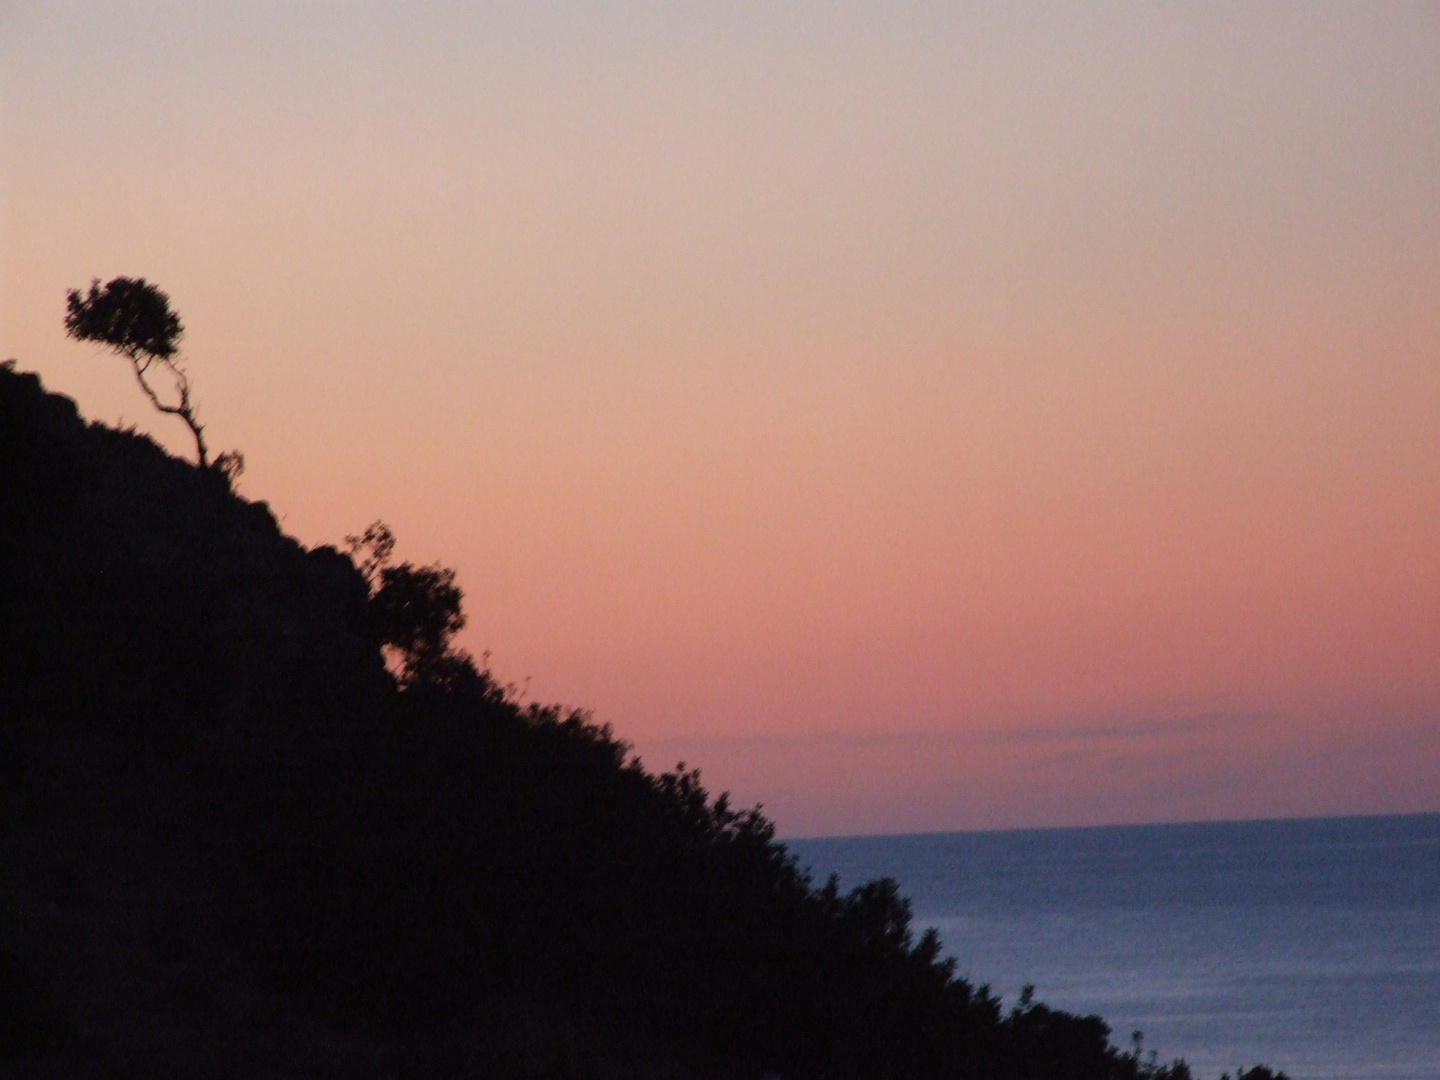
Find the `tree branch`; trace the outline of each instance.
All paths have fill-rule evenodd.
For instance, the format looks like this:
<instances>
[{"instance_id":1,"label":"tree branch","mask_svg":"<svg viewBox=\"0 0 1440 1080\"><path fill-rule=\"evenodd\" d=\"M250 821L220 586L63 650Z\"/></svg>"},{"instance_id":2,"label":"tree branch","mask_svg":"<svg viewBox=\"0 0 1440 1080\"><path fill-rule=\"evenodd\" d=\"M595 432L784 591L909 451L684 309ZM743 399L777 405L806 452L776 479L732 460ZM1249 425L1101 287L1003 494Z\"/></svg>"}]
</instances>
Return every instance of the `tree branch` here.
<instances>
[{"instance_id":1,"label":"tree branch","mask_svg":"<svg viewBox=\"0 0 1440 1080\"><path fill-rule=\"evenodd\" d=\"M146 380L145 374L156 357L147 358L143 365L137 352L127 349L126 354L131 361L137 381L156 409L165 414L178 416L186 423L195 439L199 464L204 468L209 468L208 449L203 436L203 425L199 424L190 405L188 380L183 371L169 359L160 358L161 362L172 372L180 400L177 406L164 404Z\"/></svg>"}]
</instances>

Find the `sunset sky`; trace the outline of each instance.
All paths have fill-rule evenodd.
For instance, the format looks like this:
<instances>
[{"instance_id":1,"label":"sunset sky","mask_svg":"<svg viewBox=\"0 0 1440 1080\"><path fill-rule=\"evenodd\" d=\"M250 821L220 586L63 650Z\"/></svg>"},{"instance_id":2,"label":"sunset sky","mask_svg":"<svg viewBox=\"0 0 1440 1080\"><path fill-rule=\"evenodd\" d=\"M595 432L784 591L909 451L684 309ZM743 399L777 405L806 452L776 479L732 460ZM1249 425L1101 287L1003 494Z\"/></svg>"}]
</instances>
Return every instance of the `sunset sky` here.
<instances>
[{"instance_id":1,"label":"sunset sky","mask_svg":"<svg viewBox=\"0 0 1440 1080\"><path fill-rule=\"evenodd\" d=\"M307 544L334 542L382 517L399 536L399 557L457 567L471 620L461 642L534 699L589 707L658 768L682 758L745 803L763 802L784 836L1440 809L1440 5L585 2L0 2L0 349L99 420L129 424L186 453L185 427L152 413L123 362L63 336L64 290L117 275L145 276L171 293L211 447L245 452L243 489Z\"/></svg>"}]
</instances>

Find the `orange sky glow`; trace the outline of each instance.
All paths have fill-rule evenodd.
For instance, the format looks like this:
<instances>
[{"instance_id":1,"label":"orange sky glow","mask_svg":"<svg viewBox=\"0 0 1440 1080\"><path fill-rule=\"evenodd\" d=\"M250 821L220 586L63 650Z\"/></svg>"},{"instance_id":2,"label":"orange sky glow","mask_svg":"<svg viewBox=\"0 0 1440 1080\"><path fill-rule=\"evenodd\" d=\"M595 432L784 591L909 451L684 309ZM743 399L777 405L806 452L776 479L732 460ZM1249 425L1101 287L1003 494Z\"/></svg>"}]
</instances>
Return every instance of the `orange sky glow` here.
<instances>
[{"instance_id":1,"label":"orange sky glow","mask_svg":"<svg viewBox=\"0 0 1440 1080\"><path fill-rule=\"evenodd\" d=\"M0 349L102 421L133 424L183 453L186 433L151 413L121 363L63 337L64 291L98 277L145 275L172 294L211 446L245 451L243 489L306 543L336 542L381 517L396 530L402 558L457 567L471 620L461 642L533 698L592 708L657 768L684 759L744 803L763 802L784 836L1440 809L1440 8L1427 4L1132 5L911 3L310 3L125 0L99 9L58 1L0 3Z\"/></svg>"}]
</instances>

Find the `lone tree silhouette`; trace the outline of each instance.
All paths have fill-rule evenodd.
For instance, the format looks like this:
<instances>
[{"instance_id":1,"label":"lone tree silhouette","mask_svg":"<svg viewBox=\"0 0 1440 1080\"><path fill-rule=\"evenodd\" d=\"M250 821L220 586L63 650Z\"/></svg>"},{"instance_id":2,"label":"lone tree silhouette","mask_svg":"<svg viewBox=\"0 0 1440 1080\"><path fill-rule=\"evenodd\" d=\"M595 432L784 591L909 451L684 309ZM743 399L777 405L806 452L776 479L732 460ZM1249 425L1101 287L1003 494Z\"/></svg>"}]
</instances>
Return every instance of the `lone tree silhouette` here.
<instances>
[{"instance_id":1,"label":"lone tree silhouette","mask_svg":"<svg viewBox=\"0 0 1440 1080\"><path fill-rule=\"evenodd\" d=\"M116 277L103 286L94 278L86 294L74 289L68 291L65 324L68 335L78 340L99 342L129 359L139 385L159 412L183 419L195 439L198 463L204 468L213 468L232 482L244 469L243 456L237 451L224 452L211 464L202 424L198 421L187 374L176 359L178 343L185 330L178 315L170 309L168 294L142 278ZM156 364L170 373L179 403L167 405L146 378Z\"/></svg>"}]
</instances>

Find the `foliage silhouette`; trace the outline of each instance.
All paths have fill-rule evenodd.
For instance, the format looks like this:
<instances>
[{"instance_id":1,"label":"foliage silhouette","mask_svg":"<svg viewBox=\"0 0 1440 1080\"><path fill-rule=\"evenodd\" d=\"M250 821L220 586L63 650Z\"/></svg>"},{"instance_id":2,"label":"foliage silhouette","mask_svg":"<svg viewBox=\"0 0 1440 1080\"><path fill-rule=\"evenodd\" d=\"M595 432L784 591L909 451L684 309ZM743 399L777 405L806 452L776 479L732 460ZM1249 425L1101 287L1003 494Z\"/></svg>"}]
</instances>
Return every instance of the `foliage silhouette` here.
<instances>
[{"instance_id":1,"label":"foliage silhouette","mask_svg":"<svg viewBox=\"0 0 1440 1080\"><path fill-rule=\"evenodd\" d=\"M378 523L342 550L304 547L282 534L267 506L240 498L141 436L83 422L69 400L46 394L35 377L0 368L0 591L9 606L0 643L0 1076L343 1077L653 1077L659 1080L1189 1080L1184 1063L1161 1065L1110 1045L1107 1025L1024 1000L1012 1009L955 974L934 933L914 934L909 906L892 880L850 890L811 881L758 808L737 809L683 765L657 775L585 712L522 703L453 645L463 599L449 571L393 563L394 535ZM385 646L404 652L399 682L386 671Z\"/></svg>"},{"instance_id":2,"label":"foliage silhouette","mask_svg":"<svg viewBox=\"0 0 1440 1080\"><path fill-rule=\"evenodd\" d=\"M421 683L448 684L461 677L470 657L451 649L452 638L466 623L462 609L463 593L456 583L454 570L438 566L417 567L409 563L389 565L396 539L386 524L377 520L358 536L346 536L351 555L372 590L371 607L376 635L380 643L399 654L401 684L408 687Z\"/></svg>"},{"instance_id":3,"label":"foliage silhouette","mask_svg":"<svg viewBox=\"0 0 1440 1080\"><path fill-rule=\"evenodd\" d=\"M179 417L190 430L195 441L198 464L212 468L203 430L194 407L188 375L175 357L184 329L178 314L170 309L168 295L143 278L116 277L103 286L94 278L87 292L68 290L65 329L76 340L101 343L128 359L139 385L158 412ZM212 466L231 485L244 471L244 456L237 450L220 453ZM166 404L146 378L156 364L169 373L178 401L175 405Z\"/></svg>"}]
</instances>

